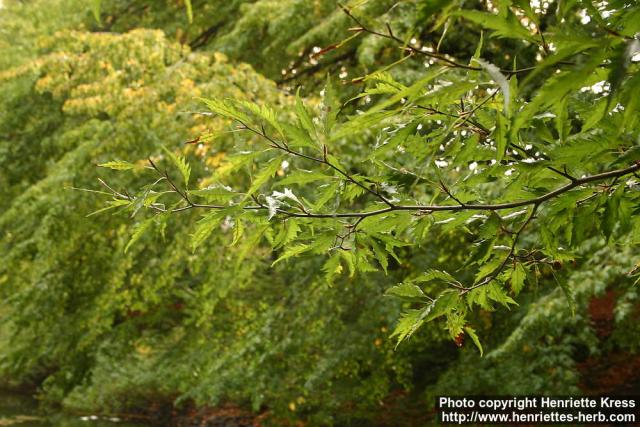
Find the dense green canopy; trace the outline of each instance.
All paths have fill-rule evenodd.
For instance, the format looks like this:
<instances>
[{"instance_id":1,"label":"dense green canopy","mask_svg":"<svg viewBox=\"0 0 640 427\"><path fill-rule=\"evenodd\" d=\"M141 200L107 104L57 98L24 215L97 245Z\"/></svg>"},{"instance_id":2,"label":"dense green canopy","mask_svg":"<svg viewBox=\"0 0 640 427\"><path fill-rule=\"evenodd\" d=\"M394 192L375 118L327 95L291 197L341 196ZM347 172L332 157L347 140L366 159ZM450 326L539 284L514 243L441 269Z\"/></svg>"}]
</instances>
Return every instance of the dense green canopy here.
<instances>
[{"instance_id":1,"label":"dense green canopy","mask_svg":"<svg viewBox=\"0 0 640 427\"><path fill-rule=\"evenodd\" d=\"M5 1L0 16L0 292L0 377L8 384L35 384L44 400L72 411L123 412L161 402L178 408L235 405L278 425L290 418L314 425L425 424L436 395L508 394L566 394L624 392L640 384L640 378L622 368L639 361L640 330L637 279L640 185L640 72L640 6L630 1L550 1L376 0L347 2L295 0L157 2L52 0ZM613 361L605 381L602 360Z\"/></svg>"}]
</instances>

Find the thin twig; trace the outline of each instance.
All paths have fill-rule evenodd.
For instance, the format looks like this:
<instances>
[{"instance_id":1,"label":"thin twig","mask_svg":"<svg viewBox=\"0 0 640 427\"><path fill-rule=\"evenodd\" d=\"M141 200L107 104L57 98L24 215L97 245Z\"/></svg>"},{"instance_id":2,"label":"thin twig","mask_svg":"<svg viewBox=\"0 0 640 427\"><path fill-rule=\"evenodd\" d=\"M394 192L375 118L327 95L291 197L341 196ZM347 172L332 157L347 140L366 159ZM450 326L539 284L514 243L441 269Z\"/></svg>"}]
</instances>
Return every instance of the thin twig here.
<instances>
[{"instance_id":1,"label":"thin twig","mask_svg":"<svg viewBox=\"0 0 640 427\"><path fill-rule=\"evenodd\" d=\"M317 163L326 165L340 174L352 183L378 198L392 209L395 205L380 193L361 183L339 167L335 165L328 160L328 155L326 146L323 147L323 158L318 158L290 149L284 142L280 143L268 135L263 128L261 131L251 127L244 123L240 122L244 129L264 138L269 141L272 147L286 152L292 155L316 162Z\"/></svg>"},{"instance_id":2,"label":"thin twig","mask_svg":"<svg viewBox=\"0 0 640 427\"><path fill-rule=\"evenodd\" d=\"M428 212L443 211L457 212L470 210L475 211L499 211L528 206L538 206L549 200L557 197L579 186L612 178L625 176L640 171L640 161L626 168L613 170L576 179L572 182L534 198L510 202L490 204L423 205L395 205L375 210L367 211L338 212L330 213L293 212L278 208L276 212L292 217L325 219L336 218L365 218L385 214L396 211ZM191 209L227 209L235 205L216 205L188 202L188 205L170 210L172 212L179 212ZM242 206L242 210L266 210L267 206L261 205ZM130 198L114 191L114 195L122 199L130 200ZM180 191L181 197L185 198Z\"/></svg>"},{"instance_id":3,"label":"thin twig","mask_svg":"<svg viewBox=\"0 0 640 427\"><path fill-rule=\"evenodd\" d=\"M404 49L414 53L423 55L441 62L447 66L453 68L457 68L474 71L482 71L482 67L477 67L464 64L448 58L443 55L423 50L414 46L410 43L406 43L405 41L393 34L389 26L387 25L388 34L383 33L372 29L368 27L355 16L347 7L340 5L340 6L344 13L358 25L354 30L368 33L380 37L392 40L401 45ZM510 70L504 69L500 70L503 74L512 75L531 71L537 67L528 67L523 69Z\"/></svg>"},{"instance_id":4,"label":"thin twig","mask_svg":"<svg viewBox=\"0 0 640 427\"><path fill-rule=\"evenodd\" d=\"M465 289L461 291L461 295L462 295L476 288L486 285L496 279L502 272L511 258L512 258L515 252L518 241L521 234L534 217L539 205L540 204L534 204L529 215L513 236L512 244L507 255L497 269L478 283L472 286L463 288Z\"/></svg>"}]
</instances>

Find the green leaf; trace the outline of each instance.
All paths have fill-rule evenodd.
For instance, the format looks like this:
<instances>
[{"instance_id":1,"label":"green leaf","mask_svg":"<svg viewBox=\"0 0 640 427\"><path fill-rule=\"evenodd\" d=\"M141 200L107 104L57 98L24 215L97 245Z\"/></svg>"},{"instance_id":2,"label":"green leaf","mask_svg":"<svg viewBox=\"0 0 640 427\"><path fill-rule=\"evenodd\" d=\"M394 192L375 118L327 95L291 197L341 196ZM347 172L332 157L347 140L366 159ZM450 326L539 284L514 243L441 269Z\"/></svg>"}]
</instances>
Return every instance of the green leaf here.
<instances>
[{"instance_id":1,"label":"green leaf","mask_svg":"<svg viewBox=\"0 0 640 427\"><path fill-rule=\"evenodd\" d=\"M340 260L340 254L334 253L325 263L322 269L325 273L325 280L331 285L334 281L336 276L342 273L343 269Z\"/></svg>"},{"instance_id":2,"label":"green leaf","mask_svg":"<svg viewBox=\"0 0 640 427\"><path fill-rule=\"evenodd\" d=\"M258 226L252 229L250 234L247 238L242 241L235 265L236 270L242 267L244 261L249 254L254 255L254 250L258 245L262 239L265 234L271 227L267 224L260 226Z\"/></svg>"},{"instance_id":3,"label":"green leaf","mask_svg":"<svg viewBox=\"0 0 640 427\"><path fill-rule=\"evenodd\" d=\"M473 10L461 10L454 13L454 15L461 16L468 20L476 23L488 29L494 30L499 37L510 38L534 42L536 41L532 36L529 30L523 26L515 15L510 12L505 16L496 15Z\"/></svg>"},{"instance_id":4,"label":"green leaf","mask_svg":"<svg viewBox=\"0 0 640 427\"><path fill-rule=\"evenodd\" d=\"M416 282L428 282L436 280L442 281L446 283L451 283L460 285L460 283L450 274L448 272L434 269L431 269L411 281Z\"/></svg>"},{"instance_id":5,"label":"green leaf","mask_svg":"<svg viewBox=\"0 0 640 427\"><path fill-rule=\"evenodd\" d=\"M340 254L341 256L345 261L349 270L349 277L354 277L357 270L356 265L356 259L354 254L353 251L340 250Z\"/></svg>"},{"instance_id":6,"label":"green leaf","mask_svg":"<svg viewBox=\"0 0 640 427\"><path fill-rule=\"evenodd\" d=\"M253 178L252 183L249 189L246 194L245 199L249 197L257 191L263 185L269 181L276 173L280 169L282 162L282 157L277 157L270 160Z\"/></svg>"},{"instance_id":7,"label":"green leaf","mask_svg":"<svg viewBox=\"0 0 640 427\"><path fill-rule=\"evenodd\" d=\"M450 312L455 309L458 303L459 299L459 293L455 291L451 290L446 290L439 295L432 303L433 307L425 318L426 322L433 320Z\"/></svg>"},{"instance_id":8,"label":"green leaf","mask_svg":"<svg viewBox=\"0 0 640 427\"><path fill-rule=\"evenodd\" d=\"M289 147L304 147L309 148L320 151L320 147L317 142L313 140L305 130L291 125L286 123L282 123L281 125L284 131Z\"/></svg>"},{"instance_id":9,"label":"green leaf","mask_svg":"<svg viewBox=\"0 0 640 427\"><path fill-rule=\"evenodd\" d=\"M119 207L125 206L129 206L132 202L128 200L119 199L114 200L105 202L108 206L97 210L87 215L87 217L99 214L100 213Z\"/></svg>"},{"instance_id":10,"label":"green leaf","mask_svg":"<svg viewBox=\"0 0 640 427\"><path fill-rule=\"evenodd\" d=\"M502 264L503 260L498 256L496 256L489 261L482 265L480 267L476 274L474 284L480 283L484 279L490 275Z\"/></svg>"},{"instance_id":11,"label":"green leaf","mask_svg":"<svg viewBox=\"0 0 640 427\"><path fill-rule=\"evenodd\" d=\"M201 101L204 102L211 111L223 117L239 121L245 124L249 124L250 120L249 116L243 112L237 109L234 101L230 100L208 99L204 98L200 98Z\"/></svg>"},{"instance_id":12,"label":"green leaf","mask_svg":"<svg viewBox=\"0 0 640 427\"><path fill-rule=\"evenodd\" d=\"M466 294L467 303L470 308L475 304L479 306L483 309L487 311L493 311L494 309L493 305L489 301L487 293L487 287L481 286L473 289Z\"/></svg>"},{"instance_id":13,"label":"green leaf","mask_svg":"<svg viewBox=\"0 0 640 427\"><path fill-rule=\"evenodd\" d=\"M424 308L419 310L416 309L408 310L401 314L401 318L398 322L394 331L389 337L392 338L397 336L396 349L400 343L406 339L410 338L420 326L424 323L424 319L429 313L434 306L430 304Z\"/></svg>"},{"instance_id":14,"label":"green leaf","mask_svg":"<svg viewBox=\"0 0 640 427\"><path fill-rule=\"evenodd\" d=\"M327 185L321 186L317 189L321 191L313 204L313 209L319 210L327 204L330 200L334 199L339 198L340 192L340 182L334 182Z\"/></svg>"},{"instance_id":15,"label":"green leaf","mask_svg":"<svg viewBox=\"0 0 640 427\"><path fill-rule=\"evenodd\" d=\"M193 13L191 0L184 0L185 4L187 17L190 24L193 22Z\"/></svg>"},{"instance_id":16,"label":"green leaf","mask_svg":"<svg viewBox=\"0 0 640 427\"><path fill-rule=\"evenodd\" d=\"M299 245L292 246L285 250L282 255L271 264L272 267L284 260L297 256L314 248L307 244L297 244Z\"/></svg>"},{"instance_id":17,"label":"green leaf","mask_svg":"<svg viewBox=\"0 0 640 427\"><path fill-rule=\"evenodd\" d=\"M300 94L300 88L297 89L296 96L296 106L295 108L297 117L299 121L302 126L308 133L312 138L316 138L316 129L310 114L303 103Z\"/></svg>"},{"instance_id":18,"label":"green leaf","mask_svg":"<svg viewBox=\"0 0 640 427\"><path fill-rule=\"evenodd\" d=\"M555 280L558 285L562 290L565 295L568 304L571 311L572 315L575 315L576 309L576 302L574 297L573 292L569 284L563 279L558 279L554 272L552 273Z\"/></svg>"},{"instance_id":19,"label":"green leaf","mask_svg":"<svg viewBox=\"0 0 640 427\"><path fill-rule=\"evenodd\" d=\"M511 288L515 295L518 295L522 289L524 285L525 280L527 276L527 272L522 264L518 263L512 271L511 276Z\"/></svg>"},{"instance_id":20,"label":"green leaf","mask_svg":"<svg viewBox=\"0 0 640 427\"><path fill-rule=\"evenodd\" d=\"M162 147L163 151L166 153L173 164L179 170L184 181L185 186L188 185L191 171L191 167L182 156L178 156L165 147Z\"/></svg>"},{"instance_id":21,"label":"green leaf","mask_svg":"<svg viewBox=\"0 0 640 427\"><path fill-rule=\"evenodd\" d=\"M414 284L408 283L403 283L392 287L385 292L385 295L390 296L396 297L403 300L411 302L416 300L423 301L427 298L421 288Z\"/></svg>"},{"instance_id":22,"label":"green leaf","mask_svg":"<svg viewBox=\"0 0 640 427\"><path fill-rule=\"evenodd\" d=\"M337 116L340 109L340 102L334 89L331 80L328 74L326 84L323 91L322 108L324 128L324 133L328 139L331 132L336 123Z\"/></svg>"},{"instance_id":23,"label":"green leaf","mask_svg":"<svg viewBox=\"0 0 640 427\"><path fill-rule=\"evenodd\" d=\"M482 358L483 355L483 349L479 339L475 331L472 327L466 326L465 325L464 330L471 338L473 342L478 349Z\"/></svg>"},{"instance_id":24,"label":"green leaf","mask_svg":"<svg viewBox=\"0 0 640 427\"><path fill-rule=\"evenodd\" d=\"M590 55L589 59L574 69L556 74L549 78L537 92L532 101L526 104L524 108L516 114L510 132L512 138L516 139L516 134L519 129L529 122L537 114L544 109L555 104L560 101L572 91L584 86L589 80L594 78L594 72L600 65L603 57L602 53Z\"/></svg>"},{"instance_id":25,"label":"green leaf","mask_svg":"<svg viewBox=\"0 0 640 427\"><path fill-rule=\"evenodd\" d=\"M101 0L91 0L91 8L94 18L99 25L102 25L101 18Z\"/></svg>"},{"instance_id":26,"label":"green leaf","mask_svg":"<svg viewBox=\"0 0 640 427\"><path fill-rule=\"evenodd\" d=\"M134 230L130 239L124 248L124 252L127 253L130 247L134 244L140 239L150 226L153 222L154 218L152 217L138 223L134 226Z\"/></svg>"},{"instance_id":27,"label":"green leaf","mask_svg":"<svg viewBox=\"0 0 640 427\"><path fill-rule=\"evenodd\" d=\"M506 292L499 282L495 278L493 281L483 286L487 287L487 294L488 298L508 308L510 304L513 305L518 305L512 298L508 296Z\"/></svg>"},{"instance_id":28,"label":"green leaf","mask_svg":"<svg viewBox=\"0 0 640 427\"><path fill-rule=\"evenodd\" d=\"M405 339L409 338L423 323L431 321L441 316L449 313L456 308L458 302L459 296L456 292L450 291L445 291L434 300L421 309L417 310L409 310L403 313L391 337L398 336L396 347Z\"/></svg>"},{"instance_id":29,"label":"green leaf","mask_svg":"<svg viewBox=\"0 0 640 427\"><path fill-rule=\"evenodd\" d=\"M325 180L335 179L335 177L328 175L326 175L320 172L303 170L299 170L289 174L284 178L275 183L274 186L279 187L287 185L296 184L305 184Z\"/></svg>"},{"instance_id":30,"label":"green leaf","mask_svg":"<svg viewBox=\"0 0 640 427\"><path fill-rule=\"evenodd\" d=\"M227 210L217 210L209 213L203 216L198 222L195 230L191 237L191 242L192 250L195 251L210 235L213 231L228 214Z\"/></svg>"},{"instance_id":31,"label":"green leaf","mask_svg":"<svg viewBox=\"0 0 640 427\"><path fill-rule=\"evenodd\" d=\"M197 190L191 190L187 193L204 198L208 201L223 201L225 202L230 200L234 197L240 194L230 189L220 185L213 185L206 188Z\"/></svg>"},{"instance_id":32,"label":"green leaf","mask_svg":"<svg viewBox=\"0 0 640 427\"><path fill-rule=\"evenodd\" d=\"M377 259L385 274L388 274L388 256L389 252L385 249L373 238L367 236L366 241L371 245L375 258Z\"/></svg>"},{"instance_id":33,"label":"green leaf","mask_svg":"<svg viewBox=\"0 0 640 427\"><path fill-rule=\"evenodd\" d=\"M275 250L287 244L295 239L298 234L301 230L298 220L294 218L290 218L285 221L283 225L280 233L274 241L273 246Z\"/></svg>"},{"instance_id":34,"label":"green leaf","mask_svg":"<svg viewBox=\"0 0 640 427\"><path fill-rule=\"evenodd\" d=\"M565 142L570 130L570 121L568 115L567 98L565 98L557 103L555 107L555 113L556 117L555 120L559 138L561 143Z\"/></svg>"},{"instance_id":35,"label":"green leaf","mask_svg":"<svg viewBox=\"0 0 640 427\"><path fill-rule=\"evenodd\" d=\"M508 145L507 126L507 119L500 112L496 112L496 124L494 132L494 136L496 143L496 159L499 163L503 159L507 150Z\"/></svg>"},{"instance_id":36,"label":"green leaf","mask_svg":"<svg viewBox=\"0 0 640 427\"><path fill-rule=\"evenodd\" d=\"M482 51L484 34L482 30L480 33L480 38L473 56L471 62L473 62L473 60L477 60L481 57L481 53Z\"/></svg>"},{"instance_id":37,"label":"green leaf","mask_svg":"<svg viewBox=\"0 0 640 427\"><path fill-rule=\"evenodd\" d=\"M279 121L277 117L277 113L271 108L265 105L259 105L255 103L248 101L239 101L239 104L248 110L256 116L261 119L265 121L275 129L280 135L280 136L285 137L285 132L282 125Z\"/></svg>"},{"instance_id":38,"label":"green leaf","mask_svg":"<svg viewBox=\"0 0 640 427\"><path fill-rule=\"evenodd\" d=\"M128 170L133 169L137 166L129 162L120 160L114 160L116 161L112 161L100 164L97 166L116 170Z\"/></svg>"},{"instance_id":39,"label":"green leaf","mask_svg":"<svg viewBox=\"0 0 640 427\"><path fill-rule=\"evenodd\" d=\"M620 209L622 197L624 193L624 185L620 185L612 194L607 197L604 211L602 217L601 227L604 235L608 241L610 241L616 226L620 223L628 221L628 217L621 221L620 217L621 209Z\"/></svg>"},{"instance_id":40,"label":"green leaf","mask_svg":"<svg viewBox=\"0 0 640 427\"><path fill-rule=\"evenodd\" d=\"M236 217L235 220L233 238L231 245L231 246L235 246L240 240L242 237L244 233L244 227L242 219L240 217Z\"/></svg>"}]
</instances>

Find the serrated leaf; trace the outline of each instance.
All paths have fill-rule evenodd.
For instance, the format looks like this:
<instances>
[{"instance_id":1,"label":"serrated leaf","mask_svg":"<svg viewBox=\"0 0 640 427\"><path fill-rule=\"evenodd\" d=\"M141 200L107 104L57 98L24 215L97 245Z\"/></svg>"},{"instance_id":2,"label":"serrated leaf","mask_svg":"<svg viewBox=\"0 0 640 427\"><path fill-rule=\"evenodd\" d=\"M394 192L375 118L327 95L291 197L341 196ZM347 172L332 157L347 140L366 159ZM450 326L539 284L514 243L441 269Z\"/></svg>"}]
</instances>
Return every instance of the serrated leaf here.
<instances>
[{"instance_id":1,"label":"serrated leaf","mask_svg":"<svg viewBox=\"0 0 640 427\"><path fill-rule=\"evenodd\" d=\"M520 111L516 115L510 130L511 137L515 139L517 131L523 126L531 120L534 116L547 107L553 105L563 99L571 91L581 87L594 75L594 70L600 66L604 54L600 53L591 55L586 61L577 68L554 75L545 81L544 85L538 90L534 98Z\"/></svg>"},{"instance_id":2,"label":"serrated leaf","mask_svg":"<svg viewBox=\"0 0 640 427\"><path fill-rule=\"evenodd\" d=\"M248 237L242 241L235 265L235 269L241 268L243 262L249 254L252 254L254 249L260 242L265 234L271 227L267 224L265 225L259 226L252 229L252 231Z\"/></svg>"},{"instance_id":3,"label":"serrated leaf","mask_svg":"<svg viewBox=\"0 0 640 427\"><path fill-rule=\"evenodd\" d=\"M284 260L297 256L313 248L313 247L307 244L297 244L299 245L292 246L285 250L282 255L271 264L272 267Z\"/></svg>"},{"instance_id":4,"label":"serrated leaf","mask_svg":"<svg viewBox=\"0 0 640 427\"><path fill-rule=\"evenodd\" d=\"M95 215L118 207L129 206L132 202L128 200L119 199L114 200L105 202L108 206L97 210L87 215L87 217Z\"/></svg>"},{"instance_id":5,"label":"serrated leaf","mask_svg":"<svg viewBox=\"0 0 640 427\"><path fill-rule=\"evenodd\" d=\"M397 336L396 348L404 340L409 338L423 324L448 313L457 306L458 298L458 294L451 291L445 291L434 300L421 309L417 310L408 310L402 314L400 320L390 338Z\"/></svg>"},{"instance_id":6,"label":"serrated leaf","mask_svg":"<svg viewBox=\"0 0 640 427\"><path fill-rule=\"evenodd\" d=\"M507 119L500 112L496 112L496 122L495 129L493 135L495 139L496 143L496 161L499 162L503 160L508 147L507 124Z\"/></svg>"},{"instance_id":7,"label":"serrated leaf","mask_svg":"<svg viewBox=\"0 0 640 427\"><path fill-rule=\"evenodd\" d=\"M385 295L395 297L407 301L417 301L415 300L423 301L426 299L426 295L424 293L421 288L414 284L410 283L402 283L388 289L385 293Z\"/></svg>"},{"instance_id":8,"label":"serrated leaf","mask_svg":"<svg viewBox=\"0 0 640 427\"><path fill-rule=\"evenodd\" d=\"M514 14L510 12L505 16L496 15L473 10L460 10L454 14L460 16L461 16L484 27L485 28L493 30L501 37L527 40L535 43L535 41L528 29L525 28Z\"/></svg>"},{"instance_id":9,"label":"serrated leaf","mask_svg":"<svg viewBox=\"0 0 640 427\"><path fill-rule=\"evenodd\" d=\"M124 252L127 253L130 247L138 241L146 231L153 222L154 218L152 217L138 223L134 226L133 232L131 237L124 249Z\"/></svg>"},{"instance_id":10,"label":"serrated leaf","mask_svg":"<svg viewBox=\"0 0 640 427\"><path fill-rule=\"evenodd\" d=\"M476 284L480 282L491 274L502 264L503 260L499 257L495 257L481 266L476 274L474 284Z\"/></svg>"},{"instance_id":11,"label":"serrated leaf","mask_svg":"<svg viewBox=\"0 0 640 427\"><path fill-rule=\"evenodd\" d=\"M434 305L430 304L421 310L415 309L403 312L393 332L390 336L390 338L397 337L396 344L396 349L400 343L406 339L410 338L420 326L424 323L424 319Z\"/></svg>"},{"instance_id":12,"label":"serrated leaf","mask_svg":"<svg viewBox=\"0 0 640 427\"><path fill-rule=\"evenodd\" d=\"M112 161L100 164L97 166L116 170L128 170L133 169L137 166L129 162L120 160L114 160L116 161Z\"/></svg>"},{"instance_id":13,"label":"serrated leaf","mask_svg":"<svg viewBox=\"0 0 640 427\"><path fill-rule=\"evenodd\" d=\"M322 108L324 128L324 135L328 138L336 122L337 116L340 109L340 103L329 75L327 75L326 83L323 91Z\"/></svg>"},{"instance_id":14,"label":"serrated leaf","mask_svg":"<svg viewBox=\"0 0 640 427\"><path fill-rule=\"evenodd\" d=\"M211 212L203 216L198 222L195 230L191 237L191 242L192 250L194 251L206 240L227 214L227 210L220 210Z\"/></svg>"},{"instance_id":15,"label":"serrated leaf","mask_svg":"<svg viewBox=\"0 0 640 427\"><path fill-rule=\"evenodd\" d=\"M306 184L308 183L326 180L334 179L336 178L330 175L326 175L320 172L302 170L298 170L289 174L284 178L273 185L279 187L281 186L295 184Z\"/></svg>"},{"instance_id":16,"label":"serrated leaf","mask_svg":"<svg viewBox=\"0 0 640 427\"><path fill-rule=\"evenodd\" d=\"M218 185L214 185L203 189L191 190L187 193L204 198L208 201L229 201L234 197L240 194L223 186Z\"/></svg>"},{"instance_id":17,"label":"serrated leaf","mask_svg":"<svg viewBox=\"0 0 640 427\"><path fill-rule=\"evenodd\" d=\"M388 261L388 252L380 245L378 243L375 239L371 238L367 238L367 240L372 247L375 258L376 258L386 275L389 272L387 271L389 262Z\"/></svg>"},{"instance_id":18,"label":"serrated leaf","mask_svg":"<svg viewBox=\"0 0 640 427\"><path fill-rule=\"evenodd\" d=\"M302 126L308 133L312 138L316 138L316 129L310 114L304 104L300 96L300 88L297 89L296 96L296 104L295 108L297 117L299 121Z\"/></svg>"},{"instance_id":19,"label":"serrated leaf","mask_svg":"<svg viewBox=\"0 0 640 427\"><path fill-rule=\"evenodd\" d=\"M483 44L484 33L485 32L481 31L479 40L478 45L477 45L471 62L480 58L482 50Z\"/></svg>"},{"instance_id":20,"label":"serrated leaf","mask_svg":"<svg viewBox=\"0 0 640 427\"><path fill-rule=\"evenodd\" d=\"M524 285L525 280L527 276L527 272L522 264L518 263L512 271L511 276L511 288L515 295L518 295L522 289Z\"/></svg>"},{"instance_id":21,"label":"serrated leaf","mask_svg":"<svg viewBox=\"0 0 640 427\"><path fill-rule=\"evenodd\" d=\"M175 167L179 170L184 181L185 186L188 185L191 171L191 167L186 161L184 157L175 155L175 154L165 147L162 147L163 151L167 154L169 158Z\"/></svg>"},{"instance_id":22,"label":"serrated leaf","mask_svg":"<svg viewBox=\"0 0 640 427\"><path fill-rule=\"evenodd\" d=\"M425 321L431 321L441 316L445 315L451 311L456 308L459 300L459 293L455 291L451 290L446 290L439 295L432 303L433 307L425 318Z\"/></svg>"},{"instance_id":23,"label":"serrated leaf","mask_svg":"<svg viewBox=\"0 0 640 427\"><path fill-rule=\"evenodd\" d=\"M341 256L345 261L349 270L349 277L354 277L356 273L356 260L353 251L340 250L340 254Z\"/></svg>"},{"instance_id":24,"label":"serrated leaf","mask_svg":"<svg viewBox=\"0 0 640 427\"><path fill-rule=\"evenodd\" d=\"M601 228L606 239L610 242L614 230L619 221L619 209L621 197L623 193L620 189L624 190L624 186L620 186L613 194L607 197L604 211L602 215Z\"/></svg>"},{"instance_id":25,"label":"serrated leaf","mask_svg":"<svg viewBox=\"0 0 640 427\"><path fill-rule=\"evenodd\" d=\"M314 209L319 210L323 207L332 199L336 199L340 194L339 190L340 190L340 182L335 182L325 186L325 187L320 193L318 197L313 204Z\"/></svg>"},{"instance_id":26,"label":"serrated leaf","mask_svg":"<svg viewBox=\"0 0 640 427\"><path fill-rule=\"evenodd\" d=\"M265 121L270 125L283 137L285 136L285 133L281 123L278 120L276 112L271 108L265 105L259 105L255 103L248 101L239 101L239 104L259 118Z\"/></svg>"},{"instance_id":27,"label":"serrated leaf","mask_svg":"<svg viewBox=\"0 0 640 427\"><path fill-rule=\"evenodd\" d=\"M244 225L242 220L239 216L235 220L233 238L231 245L231 246L235 246L240 240L242 237L244 233Z\"/></svg>"},{"instance_id":28,"label":"serrated leaf","mask_svg":"<svg viewBox=\"0 0 640 427\"><path fill-rule=\"evenodd\" d=\"M256 174L253 179L250 187L246 194L245 199L255 193L259 188L270 180L276 173L280 169L282 161L281 157L277 157L270 160L266 165L262 167L261 171Z\"/></svg>"},{"instance_id":29,"label":"serrated leaf","mask_svg":"<svg viewBox=\"0 0 640 427\"><path fill-rule=\"evenodd\" d=\"M448 283L460 284L458 280L456 279L450 274L448 272L434 269L430 269L421 275L412 280L412 282L417 282L422 283L437 280Z\"/></svg>"},{"instance_id":30,"label":"serrated leaf","mask_svg":"<svg viewBox=\"0 0 640 427\"><path fill-rule=\"evenodd\" d=\"M467 303L470 308L475 304L476 304L486 311L493 311L494 309L493 305L489 301L487 294L487 288L483 286L472 289L466 295Z\"/></svg>"},{"instance_id":31,"label":"serrated leaf","mask_svg":"<svg viewBox=\"0 0 640 427\"><path fill-rule=\"evenodd\" d=\"M336 276L342 273L343 269L340 260L340 256L336 253L331 256L325 263L322 269L325 273L325 278L328 284L332 284Z\"/></svg>"},{"instance_id":32,"label":"serrated leaf","mask_svg":"<svg viewBox=\"0 0 640 427\"><path fill-rule=\"evenodd\" d=\"M483 355L483 349L479 339L474 329L468 326L464 326L464 330L471 338L473 342L478 349L482 358Z\"/></svg>"},{"instance_id":33,"label":"serrated leaf","mask_svg":"<svg viewBox=\"0 0 640 427\"><path fill-rule=\"evenodd\" d=\"M290 218L285 221L279 234L275 239L273 245L274 249L277 249L287 244L295 239L298 234L301 230L298 220L294 218Z\"/></svg>"},{"instance_id":34,"label":"serrated leaf","mask_svg":"<svg viewBox=\"0 0 640 427\"><path fill-rule=\"evenodd\" d=\"M211 111L223 117L239 121L245 124L250 123L250 119L248 115L238 109L233 101L229 100L209 99L204 98L200 98L201 101L204 102Z\"/></svg>"},{"instance_id":35,"label":"serrated leaf","mask_svg":"<svg viewBox=\"0 0 640 427\"><path fill-rule=\"evenodd\" d=\"M555 109L556 119L555 117L556 128L561 143L565 142L570 130L570 120L568 119L568 115L567 102L568 98L565 98L555 105Z\"/></svg>"},{"instance_id":36,"label":"serrated leaf","mask_svg":"<svg viewBox=\"0 0 640 427\"><path fill-rule=\"evenodd\" d=\"M488 298L508 308L510 304L513 305L519 305L510 297L509 297L499 282L495 278L493 281L483 286L487 287L487 294Z\"/></svg>"},{"instance_id":37,"label":"serrated leaf","mask_svg":"<svg viewBox=\"0 0 640 427\"><path fill-rule=\"evenodd\" d=\"M291 148L304 147L320 151L320 147L317 142L314 141L305 130L289 124L283 122L282 127L285 133L289 147Z\"/></svg>"}]
</instances>

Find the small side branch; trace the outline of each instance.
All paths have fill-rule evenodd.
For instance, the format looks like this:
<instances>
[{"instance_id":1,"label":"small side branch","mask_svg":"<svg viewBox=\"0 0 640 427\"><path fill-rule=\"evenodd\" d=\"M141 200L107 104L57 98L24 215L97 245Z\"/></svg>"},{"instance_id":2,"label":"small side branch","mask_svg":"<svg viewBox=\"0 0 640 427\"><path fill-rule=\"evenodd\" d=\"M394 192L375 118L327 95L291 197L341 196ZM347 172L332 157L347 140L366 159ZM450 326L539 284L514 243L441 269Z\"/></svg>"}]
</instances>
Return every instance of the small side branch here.
<instances>
[{"instance_id":1,"label":"small side branch","mask_svg":"<svg viewBox=\"0 0 640 427\"><path fill-rule=\"evenodd\" d=\"M537 209L541 205L547 201L555 198L577 187L588 184L598 182L611 178L621 177L633 174L640 171L640 161L626 168L613 170L576 179L570 183L535 198L518 201L493 204L471 204L459 202L454 205L399 205L393 204L384 208L367 211L359 211L326 213L296 212L280 209L276 212L292 217L325 219L334 218L363 218L381 215L396 211L408 211L420 214L441 211L448 211L453 212L469 210L474 211L501 211L520 207L533 206ZM171 209L173 213L193 209L224 209L234 205L223 205L201 204L192 202L184 192L177 190L177 185L167 178L168 183L180 197L184 199L187 205L179 208ZM112 193L114 197L124 200L132 200L131 196L116 191L102 182ZM265 205L242 206L244 210L268 210ZM156 169L166 179L166 174ZM168 211L158 207L158 211ZM320 159L315 159L321 163L325 162Z\"/></svg>"},{"instance_id":2,"label":"small side branch","mask_svg":"<svg viewBox=\"0 0 640 427\"><path fill-rule=\"evenodd\" d=\"M278 149L294 156L302 158L321 164L325 165L337 172L350 182L379 199L392 209L396 206L380 193L356 180L355 178L345 171L328 160L328 152L326 146L323 147L323 158L318 158L290 149L286 143L277 141L266 133L264 129L258 130L244 123L240 122L243 128L267 140L272 148Z\"/></svg>"},{"instance_id":3,"label":"small side branch","mask_svg":"<svg viewBox=\"0 0 640 427\"><path fill-rule=\"evenodd\" d=\"M517 244L522 233L532 220L534 217L540 204L534 204L529 215L513 235L512 243L506 256L497 269L474 286L466 287L460 291L462 295L476 288L487 285L498 277L515 254Z\"/></svg>"}]
</instances>

